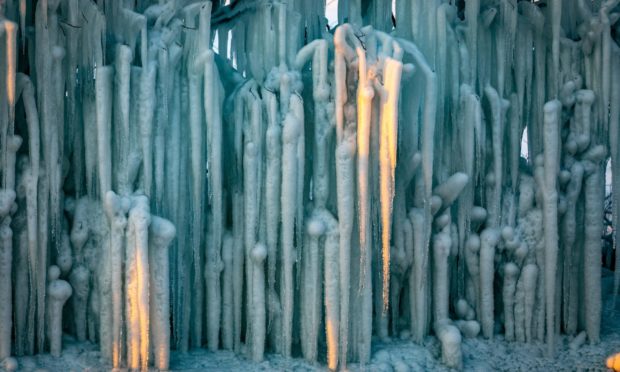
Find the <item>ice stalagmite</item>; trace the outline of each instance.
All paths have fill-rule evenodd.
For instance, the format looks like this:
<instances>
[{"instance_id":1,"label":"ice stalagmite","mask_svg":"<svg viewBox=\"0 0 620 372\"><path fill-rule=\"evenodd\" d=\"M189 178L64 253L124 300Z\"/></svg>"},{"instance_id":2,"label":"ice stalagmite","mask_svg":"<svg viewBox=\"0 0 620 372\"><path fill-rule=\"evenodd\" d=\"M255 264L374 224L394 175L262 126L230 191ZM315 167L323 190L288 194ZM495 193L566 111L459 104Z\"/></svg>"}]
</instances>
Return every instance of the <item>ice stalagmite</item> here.
<instances>
[{"instance_id":1,"label":"ice stalagmite","mask_svg":"<svg viewBox=\"0 0 620 372\"><path fill-rule=\"evenodd\" d=\"M267 250L263 243L257 243L251 253L253 264L255 266L253 270L253 294L252 305L253 309L252 334L252 359L256 362L262 362L265 344L266 324L265 293L265 278L264 261L267 255Z\"/></svg>"},{"instance_id":2,"label":"ice stalagmite","mask_svg":"<svg viewBox=\"0 0 620 372\"><path fill-rule=\"evenodd\" d=\"M63 307L65 303L72 294L73 290L69 283L59 278L60 272L57 266L51 266L48 270L48 278L49 282L47 290L48 302L48 337L50 344L50 353L52 356L59 357L61 353L62 343L62 319Z\"/></svg>"},{"instance_id":3,"label":"ice stalagmite","mask_svg":"<svg viewBox=\"0 0 620 372\"><path fill-rule=\"evenodd\" d=\"M169 272L168 247L176 232L174 225L171 222L159 217L153 216L149 228L149 288L150 292L149 301L152 302L150 309L152 343L154 358L154 365L160 370L168 370L169 366L170 341L169 314Z\"/></svg>"},{"instance_id":4,"label":"ice stalagmite","mask_svg":"<svg viewBox=\"0 0 620 372\"><path fill-rule=\"evenodd\" d=\"M600 233L602 228L601 207L603 199L603 191L601 187L602 169L600 161L606 155L603 146L599 146L600 151L590 152L591 156L587 157L584 162L585 179L584 183L585 203L585 219L590 222L584 227L584 241L583 252L584 266L583 271L584 275L585 307L585 327L590 343L598 343L600 339L600 331L602 295L599 283L601 266L600 261L601 254Z\"/></svg>"},{"instance_id":5,"label":"ice stalagmite","mask_svg":"<svg viewBox=\"0 0 620 372\"><path fill-rule=\"evenodd\" d=\"M310 361L316 360L317 356L317 340L319 329L319 308L316 304L320 299L317 286L320 280L319 273L319 243L322 236L325 232L325 226L324 221L313 215L306 219L306 237L304 259L304 264L302 271L304 286L304 291L301 297L302 308L301 315L304 321L301 323L302 347L302 353L305 358Z\"/></svg>"}]
</instances>

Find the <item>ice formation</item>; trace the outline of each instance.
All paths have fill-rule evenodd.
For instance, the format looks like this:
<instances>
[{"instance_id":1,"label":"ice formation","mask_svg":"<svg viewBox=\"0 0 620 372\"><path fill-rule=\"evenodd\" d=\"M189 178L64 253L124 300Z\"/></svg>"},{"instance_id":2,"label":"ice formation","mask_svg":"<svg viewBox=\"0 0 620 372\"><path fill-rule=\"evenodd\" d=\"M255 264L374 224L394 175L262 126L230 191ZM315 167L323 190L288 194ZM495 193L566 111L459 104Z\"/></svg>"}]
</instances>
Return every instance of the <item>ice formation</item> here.
<instances>
[{"instance_id":1,"label":"ice formation","mask_svg":"<svg viewBox=\"0 0 620 372\"><path fill-rule=\"evenodd\" d=\"M620 1L408 0L384 0L338 0L338 26L327 27L324 1L197 0L0 0L0 275L0 358L8 370L16 368L14 356L42 353L62 354L62 332L99 344L102 357L113 367L170 369L170 351L200 348L233 350L259 363L267 352L325 363L330 370L345 369L348 362L369 363L372 338L408 337L420 344L428 334L438 337L444 364L462 369L461 338L492 338L500 332L509 342L545 342L550 357L558 350L557 333L574 335L569 348L601 340L601 244L605 165L611 160L613 191L620 190ZM620 217L620 204L615 191L613 221ZM616 270L614 294L620 289L620 270Z\"/></svg>"}]
</instances>

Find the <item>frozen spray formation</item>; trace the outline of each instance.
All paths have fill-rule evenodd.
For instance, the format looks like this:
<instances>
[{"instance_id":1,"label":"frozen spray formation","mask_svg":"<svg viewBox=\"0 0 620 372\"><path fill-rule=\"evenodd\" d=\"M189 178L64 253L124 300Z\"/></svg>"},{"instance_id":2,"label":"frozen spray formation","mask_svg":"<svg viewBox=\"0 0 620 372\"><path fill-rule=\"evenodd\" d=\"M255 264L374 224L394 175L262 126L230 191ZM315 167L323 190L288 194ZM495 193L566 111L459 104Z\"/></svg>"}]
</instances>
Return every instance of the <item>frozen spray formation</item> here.
<instances>
[{"instance_id":1,"label":"frozen spray formation","mask_svg":"<svg viewBox=\"0 0 620 372\"><path fill-rule=\"evenodd\" d=\"M410 338L417 343L434 334L441 344L441 359L448 367L463 368L462 338L503 336L510 342L546 342L549 357L557 351L556 334L576 335L571 348L601 340L601 252L605 165L611 160L615 222L620 215L620 1L396 0L394 15L391 0L339 0L337 27L327 27L324 1L212 0L168 0L0 0L0 361L14 367L11 357L39 353L62 354L62 332L96 343L111 367L170 369L170 350L227 349L259 362L267 352L324 363L331 371L371 360L371 339ZM620 275L617 269L614 290L618 294Z\"/></svg>"}]
</instances>

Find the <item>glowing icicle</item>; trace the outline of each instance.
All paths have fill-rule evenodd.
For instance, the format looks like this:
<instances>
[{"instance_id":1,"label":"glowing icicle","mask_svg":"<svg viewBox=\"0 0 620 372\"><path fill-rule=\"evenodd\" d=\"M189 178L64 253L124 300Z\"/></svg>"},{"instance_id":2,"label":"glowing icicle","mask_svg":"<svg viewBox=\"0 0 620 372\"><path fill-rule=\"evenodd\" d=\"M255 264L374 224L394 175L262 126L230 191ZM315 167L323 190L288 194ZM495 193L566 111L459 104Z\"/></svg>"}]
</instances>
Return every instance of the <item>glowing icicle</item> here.
<instances>
[{"instance_id":1,"label":"glowing icicle","mask_svg":"<svg viewBox=\"0 0 620 372\"><path fill-rule=\"evenodd\" d=\"M339 239L338 222L330 213L325 210L320 210L318 215L325 225L324 258L325 307L325 321L326 333L327 355L327 365L330 370L336 370L338 364L339 350L340 306L339 267Z\"/></svg>"},{"instance_id":2,"label":"glowing icicle","mask_svg":"<svg viewBox=\"0 0 620 372\"><path fill-rule=\"evenodd\" d=\"M132 201L132 206L129 211L125 266L126 309L127 329L127 351L128 367L134 369L147 369L149 356L149 301L148 292L149 288L148 281L148 230L151 218L149 211L147 198L143 196L135 196Z\"/></svg>"},{"instance_id":3,"label":"glowing icicle","mask_svg":"<svg viewBox=\"0 0 620 372\"><path fill-rule=\"evenodd\" d=\"M13 182L13 187L10 186L8 178L11 171L14 177L14 163L11 170L11 163L7 157L6 148L11 146L8 144L10 140L7 136L12 136L15 130L14 126L15 116L16 90L17 57L16 44L17 24L13 22L4 19L0 22L0 26L4 28L4 34L6 42L5 46L6 64L6 72L5 81L6 97L8 109L8 122L3 123L2 133L4 142L2 145L5 149L3 154L5 161L3 165L4 186L10 189L14 189L14 179Z\"/></svg>"},{"instance_id":4,"label":"glowing icicle","mask_svg":"<svg viewBox=\"0 0 620 372\"><path fill-rule=\"evenodd\" d=\"M357 106L358 111L357 138L357 164L358 184L357 189L359 210L360 252L361 250L360 264L362 272L360 279L360 287L364 287L363 281L366 275L371 275L365 269L367 260L369 260L369 249L371 232L369 228L370 222L370 205L369 178L370 136L370 127L372 104L372 100L374 96L374 91L371 85L366 82L366 76L365 57L360 53L358 61L359 75Z\"/></svg>"},{"instance_id":5,"label":"glowing icicle","mask_svg":"<svg viewBox=\"0 0 620 372\"><path fill-rule=\"evenodd\" d=\"M385 96L382 96L380 142L380 181L381 185L380 192L381 207L382 233L383 287L382 293L383 303L383 312L387 313L389 306L390 266L390 249L393 203L395 188L395 174L397 154L398 132L398 106L400 91L400 83L403 65L400 61L388 57L384 63L384 82Z\"/></svg>"}]
</instances>

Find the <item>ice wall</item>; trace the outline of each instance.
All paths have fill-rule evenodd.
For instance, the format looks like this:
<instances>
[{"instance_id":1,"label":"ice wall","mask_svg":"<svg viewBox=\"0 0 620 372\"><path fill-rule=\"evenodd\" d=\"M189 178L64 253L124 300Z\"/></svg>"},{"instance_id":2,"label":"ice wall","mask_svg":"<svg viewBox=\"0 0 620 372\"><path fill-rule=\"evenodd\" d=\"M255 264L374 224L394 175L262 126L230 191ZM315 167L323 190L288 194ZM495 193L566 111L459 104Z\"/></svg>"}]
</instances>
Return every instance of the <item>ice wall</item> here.
<instances>
[{"instance_id":1,"label":"ice wall","mask_svg":"<svg viewBox=\"0 0 620 372\"><path fill-rule=\"evenodd\" d=\"M0 0L0 221L0 358L46 352L61 354L62 331L99 344L102 355L114 367L169 369L169 350L229 349L260 362L268 352L320 361L333 370L370 359L372 338L404 337L419 342L433 334L442 342L442 361L451 367L462 368L461 337L504 337L515 342L545 341L552 356L558 347L554 336L584 332L590 343L599 342L601 315L601 243L605 163L611 158L614 190L620 190L620 25L620 1L396 0L394 15L389 1L339 0L338 27L327 29L323 1L232 1ZM521 157L524 129L528 129L528 159ZM614 222L620 214L620 203L614 203ZM620 271L616 271L615 293L620 285Z\"/></svg>"}]
</instances>

